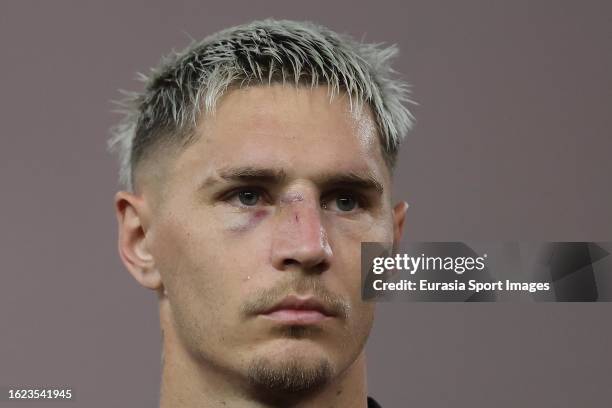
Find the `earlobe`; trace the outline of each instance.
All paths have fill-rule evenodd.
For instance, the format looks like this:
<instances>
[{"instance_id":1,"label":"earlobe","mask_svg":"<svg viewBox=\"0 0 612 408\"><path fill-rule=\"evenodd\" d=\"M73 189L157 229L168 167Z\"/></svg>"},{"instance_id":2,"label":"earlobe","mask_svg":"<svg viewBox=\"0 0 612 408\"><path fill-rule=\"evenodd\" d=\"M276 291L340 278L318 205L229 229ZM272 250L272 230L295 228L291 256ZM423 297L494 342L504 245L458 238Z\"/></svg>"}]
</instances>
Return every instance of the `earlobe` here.
<instances>
[{"instance_id":1,"label":"earlobe","mask_svg":"<svg viewBox=\"0 0 612 408\"><path fill-rule=\"evenodd\" d=\"M162 286L161 276L155 266L154 259L148 248L147 241L147 233L146 222L148 215L147 204L143 198L134 194L120 190L115 196L115 208L118 224L118 248L120 257L128 270L135 279L143 286L150 289L157 290Z\"/></svg>"},{"instance_id":2,"label":"earlobe","mask_svg":"<svg viewBox=\"0 0 612 408\"><path fill-rule=\"evenodd\" d=\"M408 203L403 201L397 204L396 204L393 210L394 232L394 240L393 244L394 250L398 247L402 236L405 222L406 214L408 207Z\"/></svg>"}]
</instances>

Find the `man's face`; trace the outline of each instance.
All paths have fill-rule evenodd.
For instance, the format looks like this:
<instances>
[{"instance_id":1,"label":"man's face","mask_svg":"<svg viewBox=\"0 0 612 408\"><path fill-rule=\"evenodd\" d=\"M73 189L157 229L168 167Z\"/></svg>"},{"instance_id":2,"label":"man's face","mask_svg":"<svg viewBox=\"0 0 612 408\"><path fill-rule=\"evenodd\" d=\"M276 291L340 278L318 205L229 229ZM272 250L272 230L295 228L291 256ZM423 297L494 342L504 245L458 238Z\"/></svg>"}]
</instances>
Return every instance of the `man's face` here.
<instances>
[{"instance_id":1,"label":"man's face","mask_svg":"<svg viewBox=\"0 0 612 408\"><path fill-rule=\"evenodd\" d=\"M214 115L205 117L197 130L199 139L169 162L160 201L154 204L146 241L167 293L173 323L183 344L198 360L270 387L291 388L291 373L302 373L302 381L325 382L345 371L361 352L373 323L374 305L360 301L360 245L362 241L392 242L394 227L393 212L390 201L390 175L383 159L375 125L369 109L350 113L347 96L336 97L331 104L326 88L305 89L275 85L232 90L222 98ZM296 303L307 299L317 301L325 311L290 311L298 307L313 308L308 304L296 307ZM294 304L274 313L269 310L292 295Z\"/></svg>"}]
</instances>

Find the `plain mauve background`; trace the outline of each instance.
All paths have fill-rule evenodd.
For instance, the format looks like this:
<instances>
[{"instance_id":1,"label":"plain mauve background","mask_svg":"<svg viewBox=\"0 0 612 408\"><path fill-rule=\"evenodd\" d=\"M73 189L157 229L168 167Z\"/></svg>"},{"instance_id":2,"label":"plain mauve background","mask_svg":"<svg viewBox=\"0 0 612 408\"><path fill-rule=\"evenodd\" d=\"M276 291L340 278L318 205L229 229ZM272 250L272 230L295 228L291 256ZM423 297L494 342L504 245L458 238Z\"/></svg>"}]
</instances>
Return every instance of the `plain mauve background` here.
<instances>
[{"instance_id":1,"label":"plain mauve background","mask_svg":"<svg viewBox=\"0 0 612 408\"><path fill-rule=\"evenodd\" d=\"M109 128L118 120L110 100L119 98L118 89L141 90L134 75L157 63L163 54L225 27L267 17L312 20L369 42L397 43L402 52L394 67L413 85L417 126L405 141L396 178L396 197L411 203L405 235L412 240L551 241L612 241L612 163L612 1L432 1L256 1L246 2L164 1L5 1L0 2L0 187L0 254L2 262L0 290L0 386L62 386L74 389L73 403L16 403L0 402L0 406L153 407L157 404L160 370L160 339L155 294L139 287L124 269L117 254L113 195L117 188L117 161L105 151ZM599 407L612 405L611 304L381 304L368 347L368 390L386 407Z\"/></svg>"}]
</instances>

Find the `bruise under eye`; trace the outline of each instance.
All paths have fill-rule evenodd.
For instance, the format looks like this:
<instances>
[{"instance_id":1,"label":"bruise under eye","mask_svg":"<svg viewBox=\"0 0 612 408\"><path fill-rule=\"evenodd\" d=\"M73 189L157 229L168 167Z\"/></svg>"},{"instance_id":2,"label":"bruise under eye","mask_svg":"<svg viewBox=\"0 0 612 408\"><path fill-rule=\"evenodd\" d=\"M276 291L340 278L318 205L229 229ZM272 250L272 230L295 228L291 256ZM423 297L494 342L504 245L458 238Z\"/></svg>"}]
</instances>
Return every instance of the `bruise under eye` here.
<instances>
[{"instance_id":1,"label":"bruise under eye","mask_svg":"<svg viewBox=\"0 0 612 408\"><path fill-rule=\"evenodd\" d=\"M269 214L269 211L265 209L260 209L253 211L249 211L249 213L245 214L241 217L230 219L226 225L228 230L234 232L246 232L251 230L256 227L259 223L263 221L265 217Z\"/></svg>"}]
</instances>

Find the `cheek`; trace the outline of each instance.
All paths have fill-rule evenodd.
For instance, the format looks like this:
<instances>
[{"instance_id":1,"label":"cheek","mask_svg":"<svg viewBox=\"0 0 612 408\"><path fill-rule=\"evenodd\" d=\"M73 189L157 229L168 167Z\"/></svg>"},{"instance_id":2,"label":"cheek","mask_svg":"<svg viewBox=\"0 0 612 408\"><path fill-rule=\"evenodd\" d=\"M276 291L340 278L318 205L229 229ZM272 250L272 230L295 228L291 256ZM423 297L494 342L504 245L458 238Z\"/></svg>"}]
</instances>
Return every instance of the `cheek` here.
<instances>
[{"instance_id":1,"label":"cheek","mask_svg":"<svg viewBox=\"0 0 612 408\"><path fill-rule=\"evenodd\" d=\"M223 273L213 273L219 269L215 266L221 262L223 255L220 251L218 241L210 229L206 228L207 222L196 222L197 217L168 217L156 226L151 243L151 251L155 261L155 265L162 277L163 284L167 288L172 300L193 304L207 301L211 296L218 292L219 278Z\"/></svg>"},{"instance_id":2,"label":"cheek","mask_svg":"<svg viewBox=\"0 0 612 408\"><path fill-rule=\"evenodd\" d=\"M228 333L237 301L241 294L240 283L234 272L238 262L223 244L217 229L207 222L208 227L194 223L178 223L168 224L158 230L158 239L153 247L155 251L155 261L169 294L169 299L173 317L182 338L187 341L194 350L199 350L203 343L210 346L222 342Z\"/></svg>"},{"instance_id":3,"label":"cheek","mask_svg":"<svg viewBox=\"0 0 612 408\"><path fill-rule=\"evenodd\" d=\"M361 252L361 246L362 242L393 242L393 227L392 220L377 220L373 218L369 218L368 220L356 221L343 220L339 222L335 222L332 226L327 228L330 245L334 254L341 259L343 263L355 266L360 274Z\"/></svg>"},{"instance_id":4,"label":"cheek","mask_svg":"<svg viewBox=\"0 0 612 408\"><path fill-rule=\"evenodd\" d=\"M388 222L352 223L344 222L338 224L330 233L330 241L336 260L336 265L333 272L339 277L350 299L355 314L353 324L362 327L361 318L365 324L373 318L373 305L369 302L362 302L361 261L361 242L392 242L392 222Z\"/></svg>"}]
</instances>

